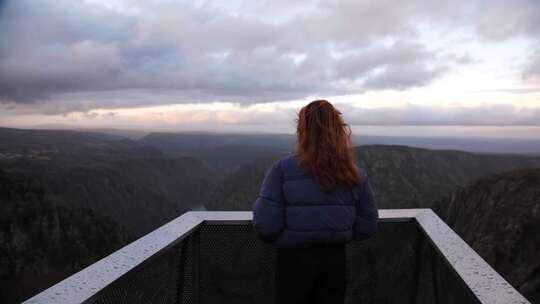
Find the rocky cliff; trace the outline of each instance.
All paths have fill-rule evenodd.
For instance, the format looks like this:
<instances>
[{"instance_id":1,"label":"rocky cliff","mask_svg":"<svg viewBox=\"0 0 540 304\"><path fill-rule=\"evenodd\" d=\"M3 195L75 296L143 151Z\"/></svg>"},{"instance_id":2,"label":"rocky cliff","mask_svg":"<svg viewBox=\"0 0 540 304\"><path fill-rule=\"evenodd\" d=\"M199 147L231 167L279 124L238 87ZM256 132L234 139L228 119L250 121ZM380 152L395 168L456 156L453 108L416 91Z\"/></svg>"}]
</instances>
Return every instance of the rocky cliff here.
<instances>
[{"instance_id":1,"label":"rocky cliff","mask_svg":"<svg viewBox=\"0 0 540 304\"><path fill-rule=\"evenodd\" d=\"M481 178L465 186L446 198L439 201L437 211L440 215L463 239L516 288L530 300L534 303L540 303L540 169L529 169L501 173L496 175Z\"/></svg>"}]
</instances>

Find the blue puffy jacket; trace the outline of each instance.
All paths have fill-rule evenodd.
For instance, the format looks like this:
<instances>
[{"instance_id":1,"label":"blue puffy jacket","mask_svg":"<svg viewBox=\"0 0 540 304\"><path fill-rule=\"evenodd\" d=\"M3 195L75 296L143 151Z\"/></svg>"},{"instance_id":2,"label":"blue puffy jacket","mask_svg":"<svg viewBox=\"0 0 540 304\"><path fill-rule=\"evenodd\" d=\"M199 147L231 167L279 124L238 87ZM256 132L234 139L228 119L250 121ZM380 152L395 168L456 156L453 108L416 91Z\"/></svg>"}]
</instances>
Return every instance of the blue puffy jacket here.
<instances>
[{"instance_id":1,"label":"blue puffy jacket","mask_svg":"<svg viewBox=\"0 0 540 304\"><path fill-rule=\"evenodd\" d=\"M253 225L262 240L272 243L278 247L305 247L315 243L343 243L353 240L360 240L368 238L374 234L377 228L378 214L372 189L367 174L362 170L363 183L354 187L340 186L332 192L322 192L314 179L305 175L293 154L275 162L267 173L253 208Z\"/></svg>"}]
</instances>

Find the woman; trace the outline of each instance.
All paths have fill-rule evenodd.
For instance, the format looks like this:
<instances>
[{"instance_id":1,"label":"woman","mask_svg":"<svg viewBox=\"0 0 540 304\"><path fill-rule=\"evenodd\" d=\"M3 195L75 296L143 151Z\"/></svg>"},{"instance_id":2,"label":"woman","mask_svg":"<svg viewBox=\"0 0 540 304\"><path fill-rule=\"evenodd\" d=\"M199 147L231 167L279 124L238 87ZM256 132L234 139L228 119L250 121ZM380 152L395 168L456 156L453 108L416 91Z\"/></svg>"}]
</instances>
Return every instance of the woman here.
<instances>
[{"instance_id":1,"label":"woman","mask_svg":"<svg viewBox=\"0 0 540 304\"><path fill-rule=\"evenodd\" d=\"M342 121L341 113L325 100L315 100L300 110L298 117L296 153L275 162L266 174L253 210L253 222L255 230L264 241L273 243L277 248L276 291L276 303L282 304L291 303L343 303L346 284L346 272L345 243L354 240L363 240L373 235L376 231L378 216L373 193L367 175L356 166L350 140L351 132L349 126Z\"/></svg>"}]
</instances>

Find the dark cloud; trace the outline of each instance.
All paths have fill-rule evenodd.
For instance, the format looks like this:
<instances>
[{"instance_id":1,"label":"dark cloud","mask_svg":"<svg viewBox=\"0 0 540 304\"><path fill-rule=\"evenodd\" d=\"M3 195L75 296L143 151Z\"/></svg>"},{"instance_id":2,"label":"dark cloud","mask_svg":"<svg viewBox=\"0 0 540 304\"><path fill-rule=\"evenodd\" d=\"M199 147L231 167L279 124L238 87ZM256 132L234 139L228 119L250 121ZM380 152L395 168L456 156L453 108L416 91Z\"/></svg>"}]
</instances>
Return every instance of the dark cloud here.
<instances>
[{"instance_id":1,"label":"dark cloud","mask_svg":"<svg viewBox=\"0 0 540 304\"><path fill-rule=\"evenodd\" d=\"M172 2L134 1L135 12L123 12L80 1L11 0L5 2L0 12L0 102L39 104L36 108L48 113L90 110L97 107L105 108L186 102L231 101L244 104L301 98L314 95L341 95L381 89L404 89L428 84L456 65L472 63L475 59L446 53L419 43L417 24L421 22L436 22L475 27L483 36L494 38L509 37L513 33L530 34L540 18L533 18L538 12L537 5L524 1L509 8L500 0L484 7L485 2L457 5L452 1L370 1L348 0L333 2L270 1L263 1L233 10L226 5L200 5ZM470 16L464 12L481 15L477 23L466 23ZM499 15L505 11L506 22L501 26Z\"/></svg>"}]
</instances>

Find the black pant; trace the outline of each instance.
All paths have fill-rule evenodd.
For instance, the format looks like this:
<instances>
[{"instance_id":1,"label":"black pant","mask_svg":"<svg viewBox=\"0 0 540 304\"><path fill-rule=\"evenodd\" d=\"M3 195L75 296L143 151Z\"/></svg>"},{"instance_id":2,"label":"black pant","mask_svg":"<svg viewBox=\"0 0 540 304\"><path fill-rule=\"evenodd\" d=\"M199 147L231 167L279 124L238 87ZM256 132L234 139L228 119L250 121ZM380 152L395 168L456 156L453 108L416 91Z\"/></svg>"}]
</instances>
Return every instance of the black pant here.
<instances>
[{"instance_id":1,"label":"black pant","mask_svg":"<svg viewBox=\"0 0 540 304\"><path fill-rule=\"evenodd\" d=\"M319 303L344 303L344 297L346 285L346 257L344 244L334 244L330 245L319 245L307 248L278 248L277 253L276 288L276 304L300 304L304 303L308 304Z\"/></svg>"}]
</instances>

